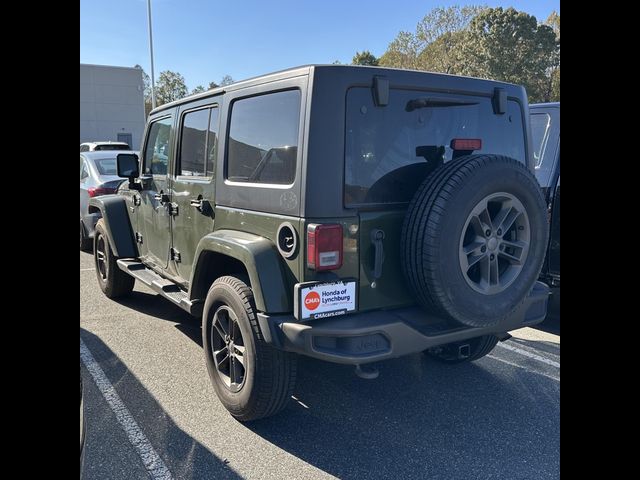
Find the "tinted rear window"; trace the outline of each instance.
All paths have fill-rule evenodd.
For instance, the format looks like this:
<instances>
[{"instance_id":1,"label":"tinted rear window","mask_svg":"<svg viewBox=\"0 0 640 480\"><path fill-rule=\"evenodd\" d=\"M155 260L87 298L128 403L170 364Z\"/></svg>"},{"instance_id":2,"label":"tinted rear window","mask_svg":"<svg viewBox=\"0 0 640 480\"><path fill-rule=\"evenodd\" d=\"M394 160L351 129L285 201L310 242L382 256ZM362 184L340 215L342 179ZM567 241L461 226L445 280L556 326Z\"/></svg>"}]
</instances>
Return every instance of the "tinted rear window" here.
<instances>
[{"instance_id":1,"label":"tinted rear window","mask_svg":"<svg viewBox=\"0 0 640 480\"><path fill-rule=\"evenodd\" d=\"M95 147L95 151L104 151L123 150L128 150L131 148L127 145L98 145Z\"/></svg>"},{"instance_id":2,"label":"tinted rear window","mask_svg":"<svg viewBox=\"0 0 640 480\"><path fill-rule=\"evenodd\" d=\"M101 159L95 159L94 162L98 171L99 175L117 175L117 171L116 158L105 158Z\"/></svg>"},{"instance_id":3,"label":"tinted rear window","mask_svg":"<svg viewBox=\"0 0 640 480\"><path fill-rule=\"evenodd\" d=\"M373 104L371 88L352 88L347 93L345 187L345 205L402 203L410 201L418 187L430 170L430 166L451 160L453 151L450 146L452 139L481 139L483 148L473 153L491 153L505 155L526 163L526 156L521 107L515 102L509 101L506 115L494 115L489 97L454 96L421 91L391 89L389 103L386 107L378 107ZM422 101L428 106L419 107Z\"/></svg>"}]
</instances>

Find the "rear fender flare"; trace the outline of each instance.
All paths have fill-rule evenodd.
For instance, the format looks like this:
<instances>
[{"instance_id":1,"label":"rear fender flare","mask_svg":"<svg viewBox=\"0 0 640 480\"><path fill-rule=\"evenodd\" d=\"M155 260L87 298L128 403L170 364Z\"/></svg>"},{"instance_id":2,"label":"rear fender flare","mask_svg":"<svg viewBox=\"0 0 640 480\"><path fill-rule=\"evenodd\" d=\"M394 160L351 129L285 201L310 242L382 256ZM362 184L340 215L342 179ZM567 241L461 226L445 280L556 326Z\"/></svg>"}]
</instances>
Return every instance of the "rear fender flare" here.
<instances>
[{"instance_id":1,"label":"rear fender flare","mask_svg":"<svg viewBox=\"0 0 640 480\"><path fill-rule=\"evenodd\" d=\"M277 313L292 312L292 305L282 259L274 244L267 238L243 232L230 230L220 230L207 235L200 240L195 253L195 262L190 281L190 296L192 297L195 291L207 291L209 286L204 289L198 283L206 280L207 261L205 252L213 252L236 259L244 265L248 274L253 292L257 310L262 312ZM229 272L221 272L223 276Z\"/></svg>"}]
</instances>

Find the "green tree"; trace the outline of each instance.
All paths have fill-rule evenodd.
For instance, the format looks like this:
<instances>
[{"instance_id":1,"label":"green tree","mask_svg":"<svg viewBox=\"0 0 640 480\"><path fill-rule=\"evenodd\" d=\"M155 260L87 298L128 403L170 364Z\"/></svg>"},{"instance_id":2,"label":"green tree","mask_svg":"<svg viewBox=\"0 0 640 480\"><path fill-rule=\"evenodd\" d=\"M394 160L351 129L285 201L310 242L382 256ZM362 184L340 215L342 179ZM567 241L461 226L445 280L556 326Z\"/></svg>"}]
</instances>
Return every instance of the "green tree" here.
<instances>
[{"instance_id":1,"label":"green tree","mask_svg":"<svg viewBox=\"0 0 640 480\"><path fill-rule=\"evenodd\" d=\"M457 57L456 52L465 37L464 32L458 31L456 32L445 32L435 40L427 45L418 56L417 61L418 68L428 71L455 74L459 73L460 69Z\"/></svg>"},{"instance_id":2,"label":"green tree","mask_svg":"<svg viewBox=\"0 0 640 480\"><path fill-rule=\"evenodd\" d=\"M220 86L224 86L229 85L235 82L235 80L229 75L224 75L220 82Z\"/></svg>"},{"instance_id":3,"label":"green tree","mask_svg":"<svg viewBox=\"0 0 640 480\"><path fill-rule=\"evenodd\" d=\"M425 15L417 25L415 33L401 31L391 43L380 59L380 65L399 68L418 69L440 72L455 73L456 67L455 51L458 43L463 37L457 33L466 29L473 18L487 7L470 5L464 7L454 6L446 8L441 7L435 8Z\"/></svg>"},{"instance_id":4,"label":"green tree","mask_svg":"<svg viewBox=\"0 0 640 480\"><path fill-rule=\"evenodd\" d=\"M205 87L201 85L199 85L195 87L191 92L192 96L194 94L202 93L205 91Z\"/></svg>"},{"instance_id":5,"label":"green tree","mask_svg":"<svg viewBox=\"0 0 640 480\"><path fill-rule=\"evenodd\" d=\"M186 96L188 92L184 77L178 73L167 70L160 73L156 87L156 102L157 106L177 100Z\"/></svg>"},{"instance_id":6,"label":"green tree","mask_svg":"<svg viewBox=\"0 0 640 480\"><path fill-rule=\"evenodd\" d=\"M362 52L357 51L352 60L352 65L360 65L377 66L379 63L379 59L373 55L370 51L366 50Z\"/></svg>"},{"instance_id":7,"label":"green tree","mask_svg":"<svg viewBox=\"0 0 640 480\"><path fill-rule=\"evenodd\" d=\"M524 12L519 12L511 7L505 10L501 7L484 10L473 19L465 33L464 41L460 42L456 49L458 66L461 74L504 81L524 85L527 89L529 102L544 101L546 97L545 87L553 61L553 53L556 48L556 39L552 28L547 25L539 25L535 17Z\"/></svg>"},{"instance_id":8,"label":"green tree","mask_svg":"<svg viewBox=\"0 0 640 480\"><path fill-rule=\"evenodd\" d=\"M401 31L393 41L389 45L385 53L380 57L379 64L383 66L410 69L418 69L418 63L417 59L421 50L419 42L414 34L406 31Z\"/></svg>"},{"instance_id":9,"label":"green tree","mask_svg":"<svg viewBox=\"0 0 640 480\"><path fill-rule=\"evenodd\" d=\"M210 90L216 88L217 88L221 85L218 85L215 81L214 83L213 81L209 83L208 88Z\"/></svg>"},{"instance_id":10,"label":"green tree","mask_svg":"<svg viewBox=\"0 0 640 480\"><path fill-rule=\"evenodd\" d=\"M556 48L551 57L551 66L547 75L548 79L548 88L545 101L560 101L560 15L553 11L544 23L553 29L556 39Z\"/></svg>"},{"instance_id":11,"label":"green tree","mask_svg":"<svg viewBox=\"0 0 640 480\"><path fill-rule=\"evenodd\" d=\"M424 48L446 34L457 32L464 30L468 27L472 19L488 7L484 6L478 6L470 5L462 7L458 6L445 7L438 7L433 9L427 14L423 18L417 25L415 36L417 40Z\"/></svg>"},{"instance_id":12,"label":"green tree","mask_svg":"<svg viewBox=\"0 0 640 480\"><path fill-rule=\"evenodd\" d=\"M139 64L137 64L133 67L142 70L143 87L143 91L145 114L145 119L149 114L152 109L152 105L151 86L150 78Z\"/></svg>"}]
</instances>

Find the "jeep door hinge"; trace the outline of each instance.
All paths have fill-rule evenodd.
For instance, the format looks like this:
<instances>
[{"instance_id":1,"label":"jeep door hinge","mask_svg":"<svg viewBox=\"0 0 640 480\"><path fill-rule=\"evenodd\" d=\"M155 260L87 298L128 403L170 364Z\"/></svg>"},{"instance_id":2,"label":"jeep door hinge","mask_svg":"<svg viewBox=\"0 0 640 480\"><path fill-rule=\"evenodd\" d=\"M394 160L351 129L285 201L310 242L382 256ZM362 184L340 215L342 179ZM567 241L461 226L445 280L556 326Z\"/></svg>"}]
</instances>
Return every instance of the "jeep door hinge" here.
<instances>
[{"instance_id":1,"label":"jeep door hinge","mask_svg":"<svg viewBox=\"0 0 640 480\"><path fill-rule=\"evenodd\" d=\"M178 204L173 202L169 204L169 209L168 207L169 213L169 215L174 216L178 215Z\"/></svg>"},{"instance_id":2,"label":"jeep door hinge","mask_svg":"<svg viewBox=\"0 0 640 480\"><path fill-rule=\"evenodd\" d=\"M143 236L139 232L135 232L135 239L136 243L142 244L143 242Z\"/></svg>"},{"instance_id":3,"label":"jeep door hinge","mask_svg":"<svg viewBox=\"0 0 640 480\"><path fill-rule=\"evenodd\" d=\"M181 258L180 253L179 251L172 247L170 250L171 259L177 263L179 263L181 262Z\"/></svg>"}]
</instances>

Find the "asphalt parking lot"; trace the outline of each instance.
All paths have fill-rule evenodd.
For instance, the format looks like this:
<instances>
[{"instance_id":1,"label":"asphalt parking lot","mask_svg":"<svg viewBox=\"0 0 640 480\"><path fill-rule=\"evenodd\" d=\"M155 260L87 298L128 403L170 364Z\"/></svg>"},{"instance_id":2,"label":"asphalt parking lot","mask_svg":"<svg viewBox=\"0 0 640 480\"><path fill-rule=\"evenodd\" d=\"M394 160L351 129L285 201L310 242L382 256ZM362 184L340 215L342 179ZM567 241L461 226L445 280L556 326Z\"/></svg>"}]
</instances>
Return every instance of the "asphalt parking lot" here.
<instances>
[{"instance_id":1,"label":"asphalt parking lot","mask_svg":"<svg viewBox=\"0 0 640 480\"><path fill-rule=\"evenodd\" d=\"M86 448L83 479L211 479L322 478L539 479L559 477L559 440L560 354L559 315L553 315L536 329L527 328L512 332L513 339L498 345L491 355L473 363L454 366L443 365L420 354L381 363L378 380L363 380L355 376L353 368L300 357L295 395L287 409L278 416L245 425L234 420L218 402L208 378L202 354L199 321L138 283L131 297L117 301L108 300L98 288L91 254L80 252L80 324L82 372L85 380Z\"/></svg>"}]
</instances>

